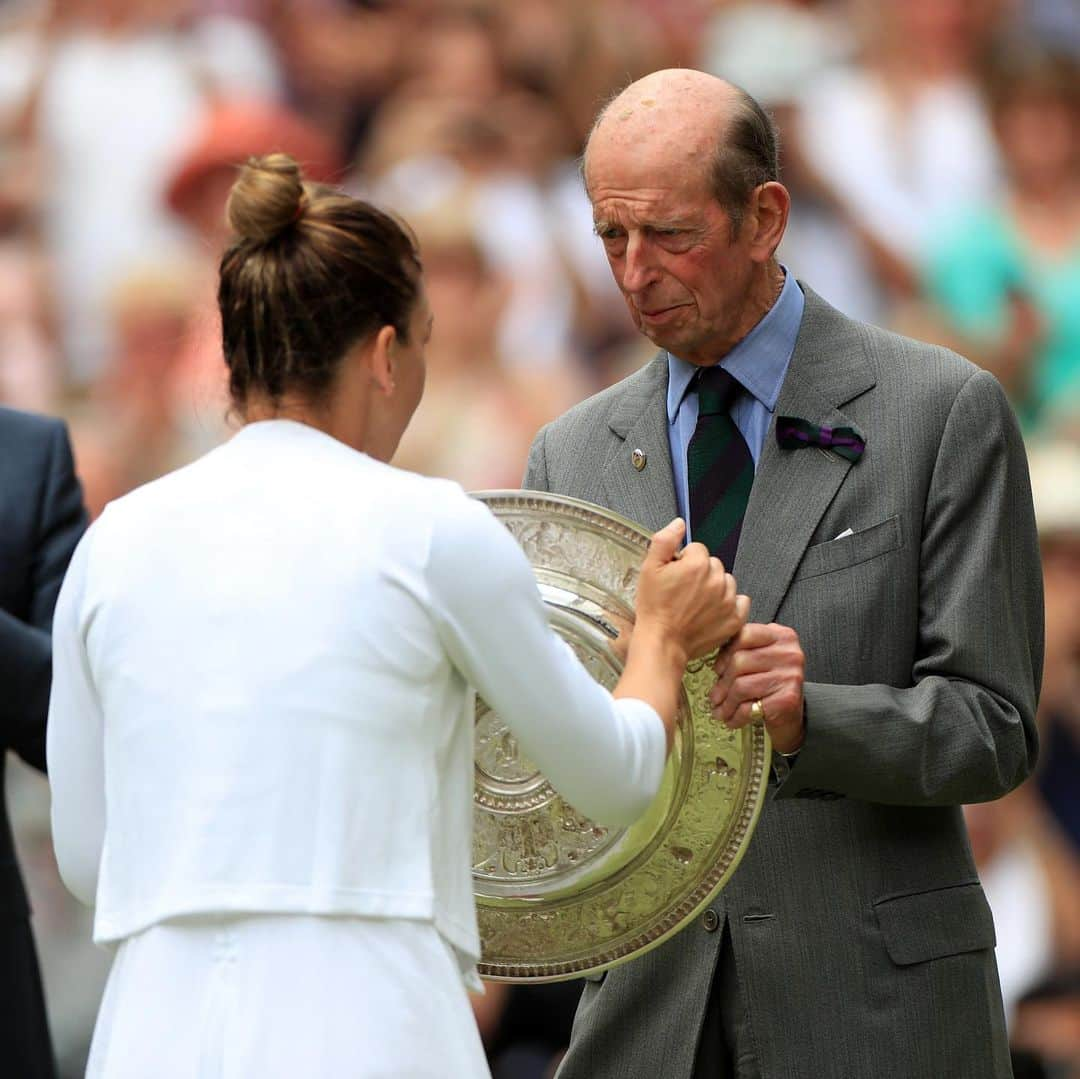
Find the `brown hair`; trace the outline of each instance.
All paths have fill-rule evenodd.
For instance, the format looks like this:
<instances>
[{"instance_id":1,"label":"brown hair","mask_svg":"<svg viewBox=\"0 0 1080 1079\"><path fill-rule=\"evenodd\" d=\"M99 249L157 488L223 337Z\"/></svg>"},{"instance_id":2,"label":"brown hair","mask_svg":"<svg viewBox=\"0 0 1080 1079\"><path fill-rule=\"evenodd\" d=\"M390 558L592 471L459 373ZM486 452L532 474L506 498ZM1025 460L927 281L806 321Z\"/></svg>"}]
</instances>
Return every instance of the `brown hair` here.
<instances>
[{"instance_id":1,"label":"brown hair","mask_svg":"<svg viewBox=\"0 0 1080 1079\"><path fill-rule=\"evenodd\" d=\"M762 106L742 88L733 86L736 95L733 113L724 132L720 136L709 167L709 180L714 196L731 218L733 239L740 230L744 211L755 188L767 182L780 180L779 140L775 123Z\"/></svg>"},{"instance_id":2,"label":"brown hair","mask_svg":"<svg viewBox=\"0 0 1080 1079\"><path fill-rule=\"evenodd\" d=\"M250 393L263 394L276 403L286 391L298 391L314 401L328 393L347 349L390 324L404 342L408 340L409 322L419 292L420 264L416 242L396 220L367 203L332 188L305 181L296 160L284 153L249 159L232 188L226 207L228 222L236 235L221 259L218 298L232 400L242 412Z\"/></svg>"},{"instance_id":3,"label":"brown hair","mask_svg":"<svg viewBox=\"0 0 1080 1079\"><path fill-rule=\"evenodd\" d=\"M1031 100L1046 103L1064 104L1074 109L1080 108L1080 71L1074 58L1059 50L1024 42L1010 44L991 55L983 69L983 87L990 112L995 118L1016 101Z\"/></svg>"}]
</instances>

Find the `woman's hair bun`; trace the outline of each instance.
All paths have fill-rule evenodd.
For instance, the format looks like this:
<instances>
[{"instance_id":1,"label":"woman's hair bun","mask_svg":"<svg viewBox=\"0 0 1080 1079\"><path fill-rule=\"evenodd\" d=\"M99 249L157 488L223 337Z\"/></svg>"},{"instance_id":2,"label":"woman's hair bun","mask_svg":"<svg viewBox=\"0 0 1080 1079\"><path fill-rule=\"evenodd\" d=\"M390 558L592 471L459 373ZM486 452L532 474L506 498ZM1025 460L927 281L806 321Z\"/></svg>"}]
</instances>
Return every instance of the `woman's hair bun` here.
<instances>
[{"instance_id":1,"label":"woman's hair bun","mask_svg":"<svg viewBox=\"0 0 1080 1079\"><path fill-rule=\"evenodd\" d=\"M273 239L297 220L301 212L303 201L306 197L299 165L290 155L278 152L259 157L252 157L244 164L230 192L226 207L226 214L229 225L241 238L263 244Z\"/></svg>"}]
</instances>

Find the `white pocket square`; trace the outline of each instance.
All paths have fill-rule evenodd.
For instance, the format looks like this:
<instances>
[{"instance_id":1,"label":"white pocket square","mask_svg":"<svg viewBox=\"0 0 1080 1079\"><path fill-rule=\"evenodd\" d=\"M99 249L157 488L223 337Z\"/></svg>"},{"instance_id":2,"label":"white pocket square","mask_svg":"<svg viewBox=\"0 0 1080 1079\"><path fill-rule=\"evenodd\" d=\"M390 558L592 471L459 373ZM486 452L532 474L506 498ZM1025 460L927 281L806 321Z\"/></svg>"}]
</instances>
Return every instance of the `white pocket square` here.
<instances>
[{"instance_id":1,"label":"white pocket square","mask_svg":"<svg viewBox=\"0 0 1080 1079\"><path fill-rule=\"evenodd\" d=\"M834 541L850 536L854 534L853 530L849 527L834 537Z\"/></svg>"}]
</instances>

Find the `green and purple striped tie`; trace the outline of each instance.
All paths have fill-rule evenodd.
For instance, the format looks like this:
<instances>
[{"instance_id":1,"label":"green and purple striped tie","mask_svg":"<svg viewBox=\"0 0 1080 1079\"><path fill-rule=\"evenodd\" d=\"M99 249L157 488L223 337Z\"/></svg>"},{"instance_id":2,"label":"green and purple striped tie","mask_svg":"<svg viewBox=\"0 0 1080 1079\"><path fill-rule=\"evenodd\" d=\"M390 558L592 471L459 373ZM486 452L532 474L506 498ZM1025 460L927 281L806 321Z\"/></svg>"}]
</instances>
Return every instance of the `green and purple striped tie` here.
<instances>
[{"instance_id":1,"label":"green and purple striped tie","mask_svg":"<svg viewBox=\"0 0 1080 1079\"><path fill-rule=\"evenodd\" d=\"M730 407L742 386L736 379L719 366L700 370L693 385L698 395L699 413L696 427L687 449L687 464L691 539L706 544L711 554L721 559L726 569L731 570L754 477L753 458L745 441L730 414Z\"/></svg>"}]
</instances>

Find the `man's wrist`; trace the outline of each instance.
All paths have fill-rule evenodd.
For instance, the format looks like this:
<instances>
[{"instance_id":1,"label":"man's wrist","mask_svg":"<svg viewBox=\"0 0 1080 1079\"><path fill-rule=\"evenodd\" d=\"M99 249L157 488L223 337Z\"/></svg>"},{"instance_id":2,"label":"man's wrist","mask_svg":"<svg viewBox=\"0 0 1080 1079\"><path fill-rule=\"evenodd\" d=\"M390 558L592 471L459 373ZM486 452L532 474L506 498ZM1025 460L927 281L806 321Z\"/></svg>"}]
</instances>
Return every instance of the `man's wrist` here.
<instances>
[{"instance_id":1,"label":"man's wrist","mask_svg":"<svg viewBox=\"0 0 1080 1079\"><path fill-rule=\"evenodd\" d=\"M771 765L772 773L777 783L781 783L785 781L795 766L799 753L799 749L789 753L782 752L774 747Z\"/></svg>"},{"instance_id":2,"label":"man's wrist","mask_svg":"<svg viewBox=\"0 0 1080 1079\"><path fill-rule=\"evenodd\" d=\"M795 762L805 743L807 726L806 719L806 705L804 697L802 704L801 721L791 740L773 735L772 739L774 751L791 764Z\"/></svg>"}]
</instances>

